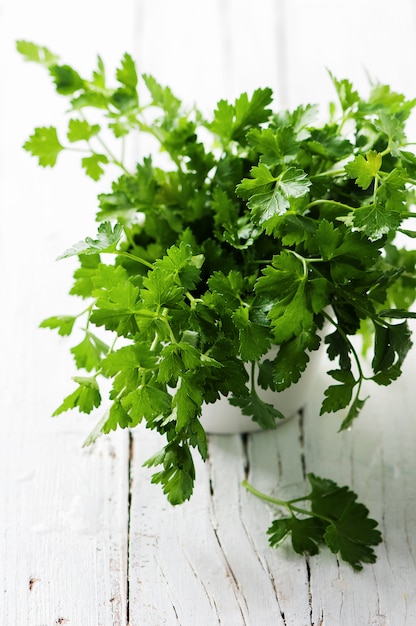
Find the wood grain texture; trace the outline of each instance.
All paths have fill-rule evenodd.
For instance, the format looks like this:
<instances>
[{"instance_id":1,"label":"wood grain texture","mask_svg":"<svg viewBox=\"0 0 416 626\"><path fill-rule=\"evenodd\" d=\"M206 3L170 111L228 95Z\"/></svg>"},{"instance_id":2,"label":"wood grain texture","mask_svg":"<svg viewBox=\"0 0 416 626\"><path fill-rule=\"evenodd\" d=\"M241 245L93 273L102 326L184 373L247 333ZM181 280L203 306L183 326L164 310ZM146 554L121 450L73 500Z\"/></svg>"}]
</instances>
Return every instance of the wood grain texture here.
<instances>
[{"instance_id":1,"label":"wood grain texture","mask_svg":"<svg viewBox=\"0 0 416 626\"><path fill-rule=\"evenodd\" d=\"M90 72L99 48L105 49L111 35L113 50L106 50L110 63L125 50L129 34L121 34L122 15L114 19L112 2L73 2L66 13L59 4L44 0L34 4L18 1L0 3L0 66L2 90L0 125L0 252L1 350L0 369L1 392L0 491L2 503L0 509L0 623L5 626L49 626L60 624L75 626L125 626L127 618L127 571L129 434L121 432L89 449L82 449L83 442L99 415L86 416L66 415L51 421L50 414L74 386L70 378L77 372L68 351L78 338L68 339L38 328L40 321L50 315L79 311L85 305L66 296L74 264L53 261L70 244L85 236L86 230L95 229L94 212L97 187L85 179L76 160L63 158L55 171L40 169L21 147L36 125L62 124L62 115L67 105L56 97L45 70L24 63L15 50L15 39L28 39L48 46ZM122 0L118 6L132 15L132 2ZM98 26L95 38L88 37L98 17ZM120 36L114 37L113 28L118 25Z\"/></svg>"},{"instance_id":2,"label":"wood grain texture","mask_svg":"<svg viewBox=\"0 0 416 626\"><path fill-rule=\"evenodd\" d=\"M71 429L55 427L53 435L16 433L7 436L7 449L3 449L0 465L0 493L4 494L0 515L1 539L0 543L2 588L0 620L2 624L39 626L62 623L96 626L125 625L127 608L128 459L125 453L125 432L112 440L101 440L95 448L80 450L80 436Z\"/></svg>"}]
</instances>

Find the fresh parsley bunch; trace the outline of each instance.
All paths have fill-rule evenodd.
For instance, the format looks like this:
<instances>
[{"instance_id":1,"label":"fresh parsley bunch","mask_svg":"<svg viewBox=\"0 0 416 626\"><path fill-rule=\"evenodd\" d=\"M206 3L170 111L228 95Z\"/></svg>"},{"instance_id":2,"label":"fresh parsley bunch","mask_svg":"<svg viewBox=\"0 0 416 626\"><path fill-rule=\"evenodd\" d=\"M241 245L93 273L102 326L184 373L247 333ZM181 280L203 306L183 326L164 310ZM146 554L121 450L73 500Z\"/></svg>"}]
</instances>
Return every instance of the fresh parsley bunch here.
<instances>
[{"instance_id":1,"label":"fresh parsley bunch","mask_svg":"<svg viewBox=\"0 0 416 626\"><path fill-rule=\"evenodd\" d=\"M416 103L384 85L374 84L368 97L362 98L349 81L332 78L339 102L331 105L327 121L319 122L317 107L310 104L287 111L272 110L272 91L261 87L250 96L243 92L232 104L222 99L209 120L195 108L185 108L172 91L147 74L138 75L132 56L125 54L110 85L101 57L90 78L85 78L43 46L19 40L17 48L26 59L44 65L57 89L68 101L69 117L66 136L59 136L55 127L38 127L23 146L45 167L53 167L62 151L82 151L81 164L88 176L98 181L108 165L120 170L109 191L99 194L98 232L64 251L61 257L77 256L79 260L70 294L86 300L78 316L52 316L40 324L69 336L75 324L85 329L83 340L70 350L81 375L74 377L75 388L53 414L76 408L87 414L102 403L100 384L104 377L111 381L109 409L95 433L145 424L166 438L166 444L146 465L159 468L151 480L161 485L171 504L181 503L192 495L195 473L191 450L196 447L205 460L208 440L200 421L203 406L225 396L264 428L274 428L281 412L259 398L258 387L282 391L300 379L311 354L324 343L334 367L328 372L333 381L325 392L321 412L345 411L341 428L349 427L364 405L362 386L366 379L385 386L397 379L412 340L408 322L416 288L415 251L399 247L396 236L416 237L407 221L416 215L412 208L416 178L416 157L406 136L406 123ZM159 148L130 168L123 158L125 141L138 134L151 137ZM327 538L331 548L342 547L335 538L345 518L326 529L330 513L315 503L312 542ZM367 372L351 338L363 331L371 356L371 370ZM272 536L275 544L287 533L309 525L292 521L276 523ZM366 516L350 494L342 492L328 498L333 504L339 496L361 518ZM325 486L331 492L333 484L318 482L311 476L314 501ZM302 539L296 545L313 553L313 543ZM363 535L377 544L371 523ZM109 342L103 341L95 329L108 330ZM274 360L265 356L273 346L277 349Z\"/></svg>"}]
</instances>

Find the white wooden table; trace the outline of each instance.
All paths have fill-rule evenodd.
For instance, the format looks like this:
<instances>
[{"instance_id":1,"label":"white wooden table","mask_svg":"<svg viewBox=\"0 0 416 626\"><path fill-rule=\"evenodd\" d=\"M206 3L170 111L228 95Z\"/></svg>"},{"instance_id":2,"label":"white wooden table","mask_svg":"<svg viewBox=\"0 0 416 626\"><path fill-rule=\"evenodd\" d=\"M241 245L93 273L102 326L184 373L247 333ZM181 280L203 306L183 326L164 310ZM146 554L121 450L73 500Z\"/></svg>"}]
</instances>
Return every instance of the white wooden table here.
<instances>
[{"instance_id":1,"label":"white wooden table","mask_svg":"<svg viewBox=\"0 0 416 626\"><path fill-rule=\"evenodd\" d=\"M69 391L74 368L68 353L72 342L36 327L45 316L73 311L77 305L66 295L73 267L70 262L53 263L58 253L93 230L97 185L84 180L77 164L65 155L55 171L41 170L20 147L35 126L58 123L64 110L40 68L24 64L14 51L14 39L23 38L48 46L68 61L89 71L98 52L112 64L127 50L139 60L140 67L171 86L185 100L210 110L220 97L233 98L242 91L268 85L275 90L282 107L310 101L325 103L334 96L324 68L366 86L365 66L371 74L412 96L416 95L414 67L416 15L413 0L398 0L394 6L384 0L360 2L248 0L99 0L60 2L49 0L0 0L0 257L1 408L0 473L0 624L7 626L171 626L413 626L416 622L416 443L415 398L416 350L409 356L403 378L391 388L372 389L372 399L352 430L338 434L339 416L318 417L319 390L325 383L323 368L315 396L310 398L304 412L272 433L209 437L209 461L197 464L197 485L190 503L173 509L141 465L162 444L144 429L114 433L86 449L80 446L97 418L68 414L51 421L49 415ZM351 486L379 520L385 541L376 549L378 561L357 574L327 551L309 559L294 555L287 546L276 551L269 548L265 532L275 513L240 486L245 477L263 492L287 495L301 484L308 470Z\"/></svg>"}]
</instances>

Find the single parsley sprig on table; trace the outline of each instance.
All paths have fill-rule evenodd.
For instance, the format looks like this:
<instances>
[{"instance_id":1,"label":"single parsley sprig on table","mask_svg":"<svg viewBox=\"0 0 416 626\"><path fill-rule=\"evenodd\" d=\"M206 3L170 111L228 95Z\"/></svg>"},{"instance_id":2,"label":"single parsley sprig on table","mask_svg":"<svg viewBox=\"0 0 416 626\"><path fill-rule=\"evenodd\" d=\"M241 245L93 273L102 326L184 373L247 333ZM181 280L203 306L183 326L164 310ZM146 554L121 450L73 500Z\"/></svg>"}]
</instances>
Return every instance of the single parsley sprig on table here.
<instances>
[{"instance_id":1,"label":"single parsley sprig on table","mask_svg":"<svg viewBox=\"0 0 416 626\"><path fill-rule=\"evenodd\" d=\"M312 489L308 495L285 501L269 496L258 491L246 481L241 484L251 492L263 500L286 509L290 516L275 519L268 530L269 542L272 547L279 547L286 538L290 535L293 548L297 553L313 555L318 554L320 544L326 544L333 553L339 553L341 559L349 563L355 571L360 571L363 567L363 563L375 563L376 557L373 548L381 542L381 534L376 528L378 522L368 517L370 511L361 503L357 502L357 495L346 486L340 487L333 481L321 478L310 472L307 477ZM309 510L297 505L302 502L310 502Z\"/></svg>"},{"instance_id":2,"label":"single parsley sprig on table","mask_svg":"<svg viewBox=\"0 0 416 626\"><path fill-rule=\"evenodd\" d=\"M146 463L158 469L151 480L161 485L171 504L180 504L191 496L195 479L193 449L207 457L207 437L200 420L204 406L225 397L265 429L275 428L282 411L261 399L260 389L282 392L300 379L308 364L310 353L324 345L332 365L328 373L331 381L324 393L320 413L342 412L341 430L351 426L365 404L364 382L388 385L398 378L412 342L409 322L416 291L416 253L398 242L416 237L410 225L415 213L416 157L406 136L406 123L416 103L384 85L373 85L368 96L363 98L348 80L331 77L338 100L325 122L317 122L317 107L310 103L285 112L272 110L272 92L268 87L242 94L232 103L221 99L209 120L194 107L187 109L171 90L146 73L140 75L131 56L125 53L110 82L101 57L90 77L85 77L44 47L22 40L16 46L25 59L42 65L50 75L58 93L69 101L66 134L49 125L36 128L23 147L44 167L54 167L63 151L74 152L87 176L98 182L105 171L117 171L110 190L98 193L98 231L68 248L59 258L76 256L79 260L70 294L84 300L78 315L53 315L40 324L68 337L79 324L84 331L83 340L71 349L79 375L73 377L76 387L55 411L55 416L73 407L86 414L102 404L102 379L111 383L107 412L88 439L90 444L99 434L144 423L167 439L165 446ZM150 137L156 149L133 165L125 161L126 141L135 136ZM367 368L353 338L362 332L371 358ZM321 535L335 541L333 524ZM336 497L327 497L337 510Z\"/></svg>"}]
</instances>

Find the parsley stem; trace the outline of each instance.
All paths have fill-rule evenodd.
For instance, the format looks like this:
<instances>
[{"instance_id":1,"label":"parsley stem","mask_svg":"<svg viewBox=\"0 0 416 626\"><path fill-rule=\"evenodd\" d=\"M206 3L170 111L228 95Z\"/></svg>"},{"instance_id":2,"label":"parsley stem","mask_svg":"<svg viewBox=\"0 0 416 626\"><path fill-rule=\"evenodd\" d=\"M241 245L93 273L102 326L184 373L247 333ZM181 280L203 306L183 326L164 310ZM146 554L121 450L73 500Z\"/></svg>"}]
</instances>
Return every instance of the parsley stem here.
<instances>
[{"instance_id":1,"label":"parsley stem","mask_svg":"<svg viewBox=\"0 0 416 626\"><path fill-rule=\"evenodd\" d=\"M311 174L311 178L316 178L328 176L340 176L345 174L345 170L343 169L340 169L336 170L327 170L323 172L312 175Z\"/></svg>"},{"instance_id":2,"label":"parsley stem","mask_svg":"<svg viewBox=\"0 0 416 626\"><path fill-rule=\"evenodd\" d=\"M306 205L305 210L318 205L326 204L337 207L346 209L349 211L354 211L353 207L352 207L348 205L337 201L326 199L319 199L314 201L313 201Z\"/></svg>"},{"instance_id":3,"label":"parsley stem","mask_svg":"<svg viewBox=\"0 0 416 626\"><path fill-rule=\"evenodd\" d=\"M114 164L122 169L126 174L130 175L130 172L126 168L123 163L123 162L118 159L117 158L106 144L100 135L96 133L95 137L97 141L105 151L110 159ZM88 123L85 115L80 111L79 113L81 118ZM89 140L87 140L87 143L93 153L96 154L95 150L93 149Z\"/></svg>"},{"instance_id":4,"label":"parsley stem","mask_svg":"<svg viewBox=\"0 0 416 626\"><path fill-rule=\"evenodd\" d=\"M301 255L293 250L289 250L291 249L287 250L294 255L302 264L303 268L304 278L307 278L308 272L308 267L307 265L308 261Z\"/></svg>"},{"instance_id":5,"label":"parsley stem","mask_svg":"<svg viewBox=\"0 0 416 626\"><path fill-rule=\"evenodd\" d=\"M388 142L388 144L386 148L380 154L379 152L379 156L383 157L387 155L391 152L392 142L391 137Z\"/></svg>"},{"instance_id":6,"label":"parsley stem","mask_svg":"<svg viewBox=\"0 0 416 626\"><path fill-rule=\"evenodd\" d=\"M75 316L75 318L78 318L82 316L88 312L88 317L87 326L88 326L90 314L94 305L94 303L92 303Z\"/></svg>"},{"instance_id":7,"label":"parsley stem","mask_svg":"<svg viewBox=\"0 0 416 626\"><path fill-rule=\"evenodd\" d=\"M373 204L376 205L377 195L378 184L379 178L376 176L374 180L374 184L373 199Z\"/></svg>"},{"instance_id":8,"label":"parsley stem","mask_svg":"<svg viewBox=\"0 0 416 626\"><path fill-rule=\"evenodd\" d=\"M125 251L118 250L114 253L119 256L123 256L130 259L135 261L144 265L150 269L154 269L153 265L149 262L142 258Z\"/></svg>"},{"instance_id":9,"label":"parsley stem","mask_svg":"<svg viewBox=\"0 0 416 626\"><path fill-rule=\"evenodd\" d=\"M102 139L98 134L96 138L106 152L112 162L123 170L124 173L130 176L131 174L120 160L115 157L115 156Z\"/></svg>"},{"instance_id":10,"label":"parsley stem","mask_svg":"<svg viewBox=\"0 0 416 626\"><path fill-rule=\"evenodd\" d=\"M172 344L176 344L178 343L170 325L169 321L167 318L168 313L168 309L164 307L162 314L157 318L162 321L167 328L169 334L170 340Z\"/></svg>"},{"instance_id":11,"label":"parsley stem","mask_svg":"<svg viewBox=\"0 0 416 626\"><path fill-rule=\"evenodd\" d=\"M201 303L202 301L203 300L199 298L195 298L188 290L185 294L187 297L189 299L191 308L194 308L197 303Z\"/></svg>"},{"instance_id":12,"label":"parsley stem","mask_svg":"<svg viewBox=\"0 0 416 626\"><path fill-rule=\"evenodd\" d=\"M256 394L255 381L255 361L252 361L251 364L251 391L252 393L258 395Z\"/></svg>"},{"instance_id":13,"label":"parsley stem","mask_svg":"<svg viewBox=\"0 0 416 626\"><path fill-rule=\"evenodd\" d=\"M302 507L293 506L292 502L305 500L310 499L310 496L306 496L302 498L298 498L293 500L287 501L275 498L267 495L261 492L248 483L246 480L242 480L242 486L244 487L250 492L257 497L263 500L279 506L281 506L289 510L293 514L294 512L311 517L315 517L325 521L331 524L334 522L330 518L306 509L300 508Z\"/></svg>"}]
</instances>

